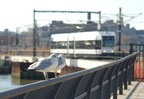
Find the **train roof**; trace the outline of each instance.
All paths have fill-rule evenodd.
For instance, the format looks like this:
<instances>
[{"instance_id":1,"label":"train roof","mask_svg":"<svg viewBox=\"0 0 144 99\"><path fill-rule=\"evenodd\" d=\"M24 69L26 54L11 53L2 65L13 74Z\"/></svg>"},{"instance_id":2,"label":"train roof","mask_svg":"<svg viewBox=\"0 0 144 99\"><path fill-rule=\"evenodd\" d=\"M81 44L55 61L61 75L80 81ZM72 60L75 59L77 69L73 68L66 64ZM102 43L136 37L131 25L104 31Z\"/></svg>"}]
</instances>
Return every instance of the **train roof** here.
<instances>
[{"instance_id":1,"label":"train roof","mask_svg":"<svg viewBox=\"0 0 144 99\"><path fill-rule=\"evenodd\" d=\"M115 36L115 32L111 32L99 31L89 31L85 32L80 32L70 33L56 34L52 34L51 36L51 40L54 41L65 41L70 40L68 41L73 41L74 39L78 41L83 40L101 40L102 38L102 36Z\"/></svg>"}]
</instances>

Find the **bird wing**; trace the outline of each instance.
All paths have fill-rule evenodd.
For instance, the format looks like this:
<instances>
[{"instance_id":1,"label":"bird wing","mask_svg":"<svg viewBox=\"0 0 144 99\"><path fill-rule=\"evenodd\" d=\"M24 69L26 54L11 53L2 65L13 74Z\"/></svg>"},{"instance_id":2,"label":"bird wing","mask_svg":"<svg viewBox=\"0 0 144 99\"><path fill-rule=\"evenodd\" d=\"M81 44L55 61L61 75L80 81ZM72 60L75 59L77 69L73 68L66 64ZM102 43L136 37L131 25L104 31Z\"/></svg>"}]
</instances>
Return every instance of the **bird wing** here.
<instances>
[{"instance_id":1,"label":"bird wing","mask_svg":"<svg viewBox=\"0 0 144 99\"><path fill-rule=\"evenodd\" d=\"M32 64L28 67L28 70L41 70L46 68L52 65L52 59L48 58L46 59L45 59L41 61L36 62Z\"/></svg>"},{"instance_id":2,"label":"bird wing","mask_svg":"<svg viewBox=\"0 0 144 99\"><path fill-rule=\"evenodd\" d=\"M35 69L39 69L37 70L42 69L43 69L47 68L52 65L52 59L48 58L50 59L45 59L40 62L38 67Z\"/></svg>"},{"instance_id":3,"label":"bird wing","mask_svg":"<svg viewBox=\"0 0 144 99\"><path fill-rule=\"evenodd\" d=\"M58 61L58 65L60 65L64 63L62 59L59 59Z\"/></svg>"},{"instance_id":4,"label":"bird wing","mask_svg":"<svg viewBox=\"0 0 144 99\"><path fill-rule=\"evenodd\" d=\"M37 63L39 62L36 62L32 64L28 67L28 70L32 70L36 68L37 67Z\"/></svg>"},{"instance_id":5,"label":"bird wing","mask_svg":"<svg viewBox=\"0 0 144 99\"><path fill-rule=\"evenodd\" d=\"M58 66L54 69L56 70L60 70L61 69L66 65L65 60L65 59L60 58L58 61Z\"/></svg>"}]
</instances>

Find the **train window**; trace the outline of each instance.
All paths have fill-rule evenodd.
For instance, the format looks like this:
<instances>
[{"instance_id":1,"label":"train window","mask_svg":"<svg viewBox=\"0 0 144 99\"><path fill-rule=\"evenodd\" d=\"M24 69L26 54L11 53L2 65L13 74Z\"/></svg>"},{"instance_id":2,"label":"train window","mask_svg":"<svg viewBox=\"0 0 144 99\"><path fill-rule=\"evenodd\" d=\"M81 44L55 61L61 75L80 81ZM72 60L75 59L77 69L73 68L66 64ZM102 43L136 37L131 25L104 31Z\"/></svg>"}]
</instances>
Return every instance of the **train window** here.
<instances>
[{"instance_id":1,"label":"train window","mask_svg":"<svg viewBox=\"0 0 144 99\"><path fill-rule=\"evenodd\" d=\"M67 42L63 41L64 42L51 42L51 48L54 49L66 49L67 47Z\"/></svg>"},{"instance_id":2,"label":"train window","mask_svg":"<svg viewBox=\"0 0 144 99\"><path fill-rule=\"evenodd\" d=\"M77 49L84 49L85 47L84 41L76 41L75 44Z\"/></svg>"},{"instance_id":3,"label":"train window","mask_svg":"<svg viewBox=\"0 0 144 99\"><path fill-rule=\"evenodd\" d=\"M90 49L94 49L95 48L95 44L94 41L87 41L86 44L86 48Z\"/></svg>"},{"instance_id":4,"label":"train window","mask_svg":"<svg viewBox=\"0 0 144 99\"><path fill-rule=\"evenodd\" d=\"M95 41L76 41L76 48L79 49L95 49L96 43L98 47L97 48L97 49L101 48L101 43L99 43Z\"/></svg>"},{"instance_id":5,"label":"train window","mask_svg":"<svg viewBox=\"0 0 144 99\"><path fill-rule=\"evenodd\" d=\"M98 40L94 41L75 41L75 48L78 49L101 49L101 40ZM68 42L64 41L60 41L62 42L51 42L51 48L54 49L67 49L67 47L68 43L67 45ZM69 49L73 49L74 47L74 42L73 41L69 41L69 42Z\"/></svg>"},{"instance_id":6,"label":"train window","mask_svg":"<svg viewBox=\"0 0 144 99\"><path fill-rule=\"evenodd\" d=\"M56 42L51 42L51 48L54 49L56 48Z\"/></svg>"},{"instance_id":7,"label":"train window","mask_svg":"<svg viewBox=\"0 0 144 99\"><path fill-rule=\"evenodd\" d=\"M67 42L58 42L58 47L61 49L66 49L67 47Z\"/></svg>"},{"instance_id":8,"label":"train window","mask_svg":"<svg viewBox=\"0 0 144 99\"><path fill-rule=\"evenodd\" d=\"M114 43L115 45L114 41L114 37L112 36L104 36L102 37L103 43L103 47L114 47L115 46Z\"/></svg>"}]
</instances>

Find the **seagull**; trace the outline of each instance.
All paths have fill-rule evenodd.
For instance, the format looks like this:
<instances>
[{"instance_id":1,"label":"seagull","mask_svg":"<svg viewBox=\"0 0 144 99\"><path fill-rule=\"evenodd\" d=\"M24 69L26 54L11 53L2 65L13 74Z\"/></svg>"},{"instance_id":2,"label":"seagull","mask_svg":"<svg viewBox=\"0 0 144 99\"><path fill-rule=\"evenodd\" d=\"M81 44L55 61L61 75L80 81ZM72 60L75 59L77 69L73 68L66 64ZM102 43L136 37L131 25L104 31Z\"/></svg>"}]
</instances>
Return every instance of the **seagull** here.
<instances>
[{"instance_id":1,"label":"seagull","mask_svg":"<svg viewBox=\"0 0 144 99\"><path fill-rule=\"evenodd\" d=\"M54 71L55 77L57 77L57 71L62 69L66 64L66 61L63 54L59 54L58 57L58 64Z\"/></svg>"},{"instance_id":2,"label":"seagull","mask_svg":"<svg viewBox=\"0 0 144 99\"><path fill-rule=\"evenodd\" d=\"M44 72L43 73L45 77L45 79L49 79L48 78L47 72L54 71L58 64L58 58L56 54L51 54L50 56L40 61L36 62L32 64L28 67L28 70L35 70L40 72Z\"/></svg>"}]
</instances>

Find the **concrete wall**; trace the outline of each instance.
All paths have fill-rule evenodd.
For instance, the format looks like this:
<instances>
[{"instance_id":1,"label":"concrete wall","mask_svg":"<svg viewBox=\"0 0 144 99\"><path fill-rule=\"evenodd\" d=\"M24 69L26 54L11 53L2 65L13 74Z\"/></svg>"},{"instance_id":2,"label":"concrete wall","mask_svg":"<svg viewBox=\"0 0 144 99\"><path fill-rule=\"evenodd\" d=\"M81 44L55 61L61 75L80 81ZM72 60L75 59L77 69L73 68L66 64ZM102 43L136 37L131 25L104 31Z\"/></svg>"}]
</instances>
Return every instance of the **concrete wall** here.
<instances>
[{"instance_id":1,"label":"concrete wall","mask_svg":"<svg viewBox=\"0 0 144 99\"><path fill-rule=\"evenodd\" d=\"M87 69L95 67L109 63L110 63L110 61L106 61L93 59L66 59L67 66L71 66L84 68ZM30 56L10 56L8 57L4 57L9 59L13 62L26 62L31 63L37 61L39 61L45 58L46 57L39 57L35 58Z\"/></svg>"},{"instance_id":2,"label":"concrete wall","mask_svg":"<svg viewBox=\"0 0 144 99\"><path fill-rule=\"evenodd\" d=\"M99 66L110 63L109 61L95 60L90 59L92 60L89 59L66 59L66 62L68 66L74 66L83 68L88 69Z\"/></svg>"}]
</instances>

